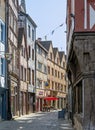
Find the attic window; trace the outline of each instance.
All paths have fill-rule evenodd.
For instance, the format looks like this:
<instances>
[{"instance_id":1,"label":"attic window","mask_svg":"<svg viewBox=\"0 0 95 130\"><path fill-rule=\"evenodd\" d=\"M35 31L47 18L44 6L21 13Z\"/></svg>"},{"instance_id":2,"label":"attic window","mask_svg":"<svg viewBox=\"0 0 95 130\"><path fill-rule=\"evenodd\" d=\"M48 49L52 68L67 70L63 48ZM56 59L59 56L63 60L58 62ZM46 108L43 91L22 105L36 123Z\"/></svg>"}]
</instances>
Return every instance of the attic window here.
<instances>
[{"instance_id":1,"label":"attic window","mask_svg":"<svg viewBox=\"0 0 95 130\"><path fill-rule=\"evenodd\" d=\"M65 62L63 62L63 66L65 69Z\"/></svg>"},{"instance_id":2,"label":"attic window","mask_svg":"<svg viewBox=\"0 0 95 130\"><path fill-rule=\"evenodd\" d=\"M57 58L57 63L59 63L59 58Z\"/></svg>"},{"instance_id":3,"label":"attic window","mask_svg":"<svg viewBox=\"0 0 95 130\"><path fill-rule=\"evenodd\" d=\"M50 53L50 58L52 61L52 53Z\"/></svg>"}]
</instances>

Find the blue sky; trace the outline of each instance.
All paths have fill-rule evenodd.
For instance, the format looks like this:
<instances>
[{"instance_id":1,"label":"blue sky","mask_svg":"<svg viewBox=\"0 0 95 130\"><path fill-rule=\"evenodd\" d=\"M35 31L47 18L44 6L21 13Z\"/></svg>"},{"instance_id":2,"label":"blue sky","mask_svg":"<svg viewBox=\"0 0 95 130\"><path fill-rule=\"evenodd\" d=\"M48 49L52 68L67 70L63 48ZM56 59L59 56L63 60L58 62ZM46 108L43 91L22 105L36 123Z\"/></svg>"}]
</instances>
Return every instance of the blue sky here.
<instances>
[{"instance_id":1,"label":"blue sky","mask_svg":"<svg viewBox=\"0 0 95 130\"><path fill-rule=\"evenodd\" d=\"M27 12L32 18L37 25L37 32L36 30L37 35L36 36L37 38L40 37L43 39L41 40L45 40L45 35L47 35L47 40L51 40L53 43L53 47L58 47L60 51L65 51L66 53L66 34L64 32L66 29L66 23L65 25L66 17L66 0L26 0L26 6ZM64 25L62 27L58 27L62 24ZM53 31L54 29L54 31L53 35L50 33Z\"/></svg>"}]
</instances>

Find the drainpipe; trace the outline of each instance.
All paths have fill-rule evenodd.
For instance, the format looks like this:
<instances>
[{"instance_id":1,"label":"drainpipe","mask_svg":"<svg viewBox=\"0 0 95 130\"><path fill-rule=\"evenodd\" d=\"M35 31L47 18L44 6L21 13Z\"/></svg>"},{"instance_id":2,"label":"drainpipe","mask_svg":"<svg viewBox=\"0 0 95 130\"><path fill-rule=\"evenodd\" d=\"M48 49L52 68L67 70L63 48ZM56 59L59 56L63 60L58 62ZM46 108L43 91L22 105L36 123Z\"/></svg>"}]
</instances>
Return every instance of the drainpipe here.
<instances>
[{"instance_id":1,"label":"drainpipe","mask_svg":"<svg viewBox=\"0 0 95 130\"><path fill-rule=\"evenodd\" d=\"M35 109L34 111L36 112L36 39L35 41L35 46L34 44L35 48L35 101L34 102L35 106L34 110Z\"/></svg>"},{"instance_id":2,"label":"drainpipe","mask_svg":"<svg viewBox=\"0 0 95 130\"><path fill-rule=\"evenodd\" d=\"M19 118L21 113L20 111L20 109L21 105L20 107L21 102L20 104L21 99L19 98L21 98L20 93L20 47L18 46L17 54L18 58L18 71L19 69L18 76L18 114Z\"/></svg>"}]
</instances>

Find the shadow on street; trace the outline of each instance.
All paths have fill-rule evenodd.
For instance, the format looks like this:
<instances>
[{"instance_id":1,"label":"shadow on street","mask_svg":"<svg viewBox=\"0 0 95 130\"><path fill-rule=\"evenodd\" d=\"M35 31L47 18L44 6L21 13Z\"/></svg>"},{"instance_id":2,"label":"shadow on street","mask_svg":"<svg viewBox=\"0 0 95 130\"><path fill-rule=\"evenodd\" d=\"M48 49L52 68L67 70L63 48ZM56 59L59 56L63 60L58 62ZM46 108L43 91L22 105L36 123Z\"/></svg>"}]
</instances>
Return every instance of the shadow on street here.
<instances>
[{"instance_id":1,"label":"shadow on street","mask_svg":"<svg viewBox=\"0 0 95 130\"><path fill-rule=\"evenodd\" d=\"M58 119L58 111L54 111L52 112L45 112L37 113L33 113L27 116L23 116L15 119L15 120L8 121L4 121L0 122L0 130L74 130L71 127L71 123L66 120L62 119Z\"/></svg>"}]
</instances>

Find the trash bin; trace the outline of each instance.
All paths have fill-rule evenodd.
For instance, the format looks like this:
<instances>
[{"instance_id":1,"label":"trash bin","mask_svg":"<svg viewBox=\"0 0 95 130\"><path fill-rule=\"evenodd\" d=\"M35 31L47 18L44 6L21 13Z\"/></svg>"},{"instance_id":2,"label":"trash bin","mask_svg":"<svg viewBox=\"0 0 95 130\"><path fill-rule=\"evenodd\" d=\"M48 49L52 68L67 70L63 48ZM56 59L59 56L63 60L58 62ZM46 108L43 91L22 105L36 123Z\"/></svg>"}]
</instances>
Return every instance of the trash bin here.
<instances>
[{"instance_id":1,"label":"trash bin","mask_svg":"<svg viewBox=\"0 0 95 130\"><path fill-rule=\"evenodd\" d=\"M65 115L66 112L66 109L64 108L63 107L62 111Z\"/></svg>"},{"instance_id":2,"label":"trash bin","mask_svg":"<svg viewBox=\"0 0 95 130\"><path fill-rule=\"evenodd\" d=\"M58 111L58 118L65 118L65 109L62 109L62 111Z\"/></svg>"}]
</instances>

